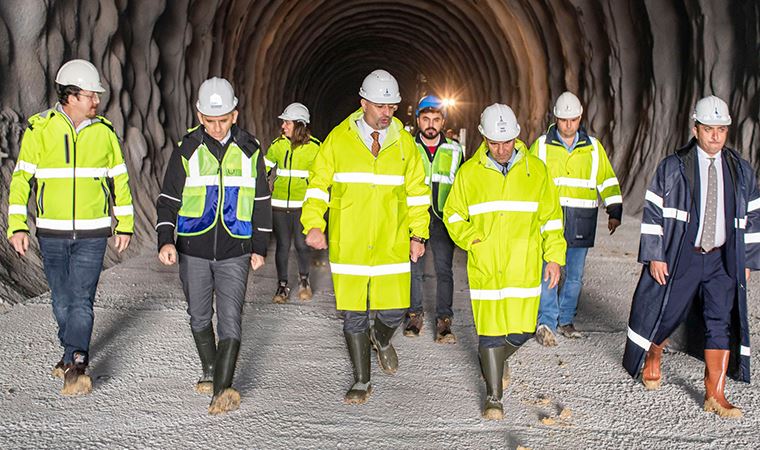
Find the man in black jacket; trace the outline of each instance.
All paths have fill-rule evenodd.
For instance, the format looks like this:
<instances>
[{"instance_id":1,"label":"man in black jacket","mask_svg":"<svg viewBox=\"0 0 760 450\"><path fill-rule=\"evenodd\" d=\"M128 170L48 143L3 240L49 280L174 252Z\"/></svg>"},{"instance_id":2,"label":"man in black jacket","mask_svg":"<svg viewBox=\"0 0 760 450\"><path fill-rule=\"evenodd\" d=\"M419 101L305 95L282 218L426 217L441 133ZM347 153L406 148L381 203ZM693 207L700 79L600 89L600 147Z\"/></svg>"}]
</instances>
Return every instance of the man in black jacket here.
<instances>
[{"instance_id":1,"label":"man in black jacket","mask_svg":"<svg viewBox=\"0 0 760 450\"><path fill-rule=\"evenodd\" d=\"M241 315L250 265L254 271L263 266L272 225L271 206L263 154L257 139L235 125L238 116L237 101L229 81L212 77L200 86L197 115L201 125L189 131L169 160L161 193L157 201L157 224L159 259L164 265L172 265L179 259L181 281L188 304L191 328L203 369L203 375L196 387L197 392L214 393L208 413L218 414L237 409L240 402L240 394L231 386L241 339ZM219 342L217 347L212 322L214 293L216 301Z\"/></svg>"}]
</instances>

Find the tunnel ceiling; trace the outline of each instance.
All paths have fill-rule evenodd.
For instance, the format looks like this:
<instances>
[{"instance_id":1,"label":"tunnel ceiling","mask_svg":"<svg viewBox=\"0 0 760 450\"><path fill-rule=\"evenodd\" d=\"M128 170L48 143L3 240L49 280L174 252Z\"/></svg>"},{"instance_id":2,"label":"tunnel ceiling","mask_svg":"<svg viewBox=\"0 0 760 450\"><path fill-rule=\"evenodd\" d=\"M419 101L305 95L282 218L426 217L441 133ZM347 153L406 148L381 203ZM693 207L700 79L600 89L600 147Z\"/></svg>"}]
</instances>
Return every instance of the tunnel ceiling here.
<instances>
[{"instance_id":1,"label":"tunnel ceiling","mask_svg":"<svg viewBox=\"0 0 760 450\"><path fill-rule=\"evenodd\" d=\"M395 1L335 0L286 1L238 0L93 0L45 1L8 0L0 2L0 90L3 100L0 115L0 150L10 154L1 164L0 223L5 230L8 184L26 118L56 102L52 81L61 62L77 57L91 60L101 71L108 90L103 111L124 141L137 213L136 242L127 255L153 248L154 202L172 146L194 122L195 92L202 81L211 76L227 77L237 89L243 126L254 132L266 146L278 133L277 116L288 103L299 100L311 108L314 132L320 138L358 106L358 89L364 75L377 68L387 69L400 80L403 102L396 115L406 123L408 107L427 92L456 96L460 103L448 122L467 129L470 152L478 143L476 126L481 109L497 100L512 105L522 126L521 139L529 143L547 126L552 100L566 89L578 94L585 106L583 124L604 143L621 180L628 212L640 210L644 190L657 161L688 138L690 110L697 99L711 92L727 100L734 118L730 140L757 168L760 137L758 118L760 71L760 4L754 1L661 0L522 0L500 1L466 0ZM39 294L45 287L37 255L23 260L12 255L7 242L0 243L0 299ZM109 265L119 260L109 252Z\"/></svg>"}]
</instances>

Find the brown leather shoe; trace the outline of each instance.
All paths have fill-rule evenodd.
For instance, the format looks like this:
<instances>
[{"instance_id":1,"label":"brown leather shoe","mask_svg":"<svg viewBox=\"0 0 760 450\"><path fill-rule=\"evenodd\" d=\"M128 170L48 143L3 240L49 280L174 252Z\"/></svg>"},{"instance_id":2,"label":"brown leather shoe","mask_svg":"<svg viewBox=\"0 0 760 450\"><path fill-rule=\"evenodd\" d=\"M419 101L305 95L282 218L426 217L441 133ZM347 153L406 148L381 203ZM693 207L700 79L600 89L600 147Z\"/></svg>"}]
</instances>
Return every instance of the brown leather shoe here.
<instances>
[{"instance_id":1,"label":"brown leather shoe","mask_svg":"<svg viewBox=\"0 0 760 450\"><path fill-rule=\"evenodd\" d=\"M658 346L652 342L645 358L645 363L642 372L642 381L646 390L658 390L661 385L662 376L661 371L661 358L665 343L664 342Z\"/></svg>"},{"instance_id":2,"label":"brown leather shoe","mask_svg":"<svg viewBox=\"0 0 760 450\"><path fill-rule=\"evenodd\" d=\"M451 330L451 324L452 320L451 317L443 317L438 319L437 318L436 329L436 337L435 342L445 344L455 344L457 340L455 334Z\"/></svg>"},{"instance_id":3,"label":"brown leather shoe","mask_svg":"<svg viewBox=\"0 0 760 450\"><path fill-rule=\"evenodd\" d=\"M416 337L420 334L424 324L424 315L422 312L418 313L410 312L408 315L408 319L407 324L403 332L404 336L411 337Z\"/></svg>"},{"instance_id":4,"label":"brown leather shoe","mask_svg":"<svg viewBox=\"0 0 760 450\"><path fill-rule=\"evenodd\" d=\"M582 337L581 333L577 331L572 323L558 326L558 330L559 334L560 334L566 338L574 339Z\"/></svg>"},{"instance_id":5,"label":"brown leather shoe","mask_svg":"<svg viewBox=\"0 0 760 450\"><path fill-rule=\"evenodd\" d=\"M704 378L706 392L704 406L704 410L708 412L713 412L724 418L738 418L743 416L741 410L730 404L726 399L724 393L729 358L730 354L729 350L706 349L704 353L705 359L705 380Z\"/></svg>"}]
</instances>

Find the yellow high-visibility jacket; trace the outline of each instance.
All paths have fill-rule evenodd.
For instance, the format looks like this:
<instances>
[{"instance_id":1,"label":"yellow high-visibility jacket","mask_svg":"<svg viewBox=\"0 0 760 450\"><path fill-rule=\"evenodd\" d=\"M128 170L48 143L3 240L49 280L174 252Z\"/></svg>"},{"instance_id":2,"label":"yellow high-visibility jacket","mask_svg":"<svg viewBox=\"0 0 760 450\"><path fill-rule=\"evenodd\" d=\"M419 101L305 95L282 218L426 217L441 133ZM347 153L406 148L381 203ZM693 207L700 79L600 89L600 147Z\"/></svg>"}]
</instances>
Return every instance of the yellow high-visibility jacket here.
<instances>
[{"instance_id":1,"label":"yellow high-visibility jacket","mask_svg":"<svg viewBox=\"0 0 760 450\"><path fill-rule=\"evenodd\" d=\"M604 148L600 142L586 133L583 129L579 129L579 140L571 153L564 147L556 130L556 125L552 124L545 135L540 136L531 146L530 153L543 161L546 165L557 187L561 206L563 207L565 238L569 247L593 247L597 224L598 204L597 195L601 196L610 218L622 219L622 197L619 183Z\"/></svg>"},{"instance_id":2,"label":"yellow high-visibility jacket","mask_svg":"<svg viewBox=\"0 0 760 450\"><path fill-rule=\"evenodd\" d=\"M119 234L129 234L133 233L134 217L131 193L129 188L127 169L117 137L110 122L98 115L77 132L65 114L56 107L31 117L24 135L10 186L7 236L19 231L28 231L27 218L27 208L32 182L36 178L36 219L37 235L67 238L111 236L112 231L112 213L116 220L115 231Z\"/></svg>"},{"instance_id":3,"label":"yellow high-visibility jacket","mask_svg":"<svg viewBox=\"0 0 760 450\"><path fill-rule=\"evenodd\" d=\"M444 208L444 221L454 242L469 253L467 268L473 314L478 335L499 336L514 333L530 333L535 332L541 287L543 261L564 265L566 248L562 227L562 212L558 200L557 192L544 164L537 158L528 154L525 144L518 140L515 146L516 158L506 177L487 155L485 142L459 170Z\"/></svg>"},{"instance_id":4,"label":"yellow high-visibility jacket","mask_svg":"<svg viewBox=\"0 0 760 450\"><path fill-rule=\"evenodd\" d=\"M265 157L265 162L268 173L276 166L276 176L273 186L271 205L275 208L285 208L290 209L302 207L306 190L309 185L309 169L319 149L321 142L314 137L310 138L309 142L296 148L292 148L291 141L283 135L274 140Z\"/></svg>"},{"instance_id":5,"label":"yellow high-visibility jacket","mask_svg":"<svg viewBox=\"0 0 760 450\"><path fill-rule=\"evenodd\" d=\"M425 175L420 155L413 139L398 119L393 119L377 158L373 156L361 137L356 121L363 119L363 111L357 110L333 130L322 144L310 169L310 183L306 193L301 220L305 233L314 228L325 230L324 212L329 208L329 254L337 306L338 310L366 311L369 298L369 309L391 309L408 308L410 304L410 236L428 238L430 191L425 184Z\"/></svg>"}]
</instances>

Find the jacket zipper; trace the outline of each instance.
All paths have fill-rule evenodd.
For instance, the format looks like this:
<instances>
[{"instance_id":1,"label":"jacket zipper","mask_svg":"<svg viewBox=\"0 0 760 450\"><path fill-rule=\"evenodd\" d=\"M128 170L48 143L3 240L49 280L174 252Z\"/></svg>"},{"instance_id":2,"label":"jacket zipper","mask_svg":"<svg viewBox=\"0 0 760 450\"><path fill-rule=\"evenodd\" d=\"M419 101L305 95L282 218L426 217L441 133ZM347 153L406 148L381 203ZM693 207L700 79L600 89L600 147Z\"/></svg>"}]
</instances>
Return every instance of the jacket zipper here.
<instances>
[{"instance_id":1,"label":"jacket zipper","mask_svg":"<svg viewBox=\"0 0 760 450\"><path fill-rule=\"evenodd\" d=\"M292 175L288 177L288 186L286 203L286 207L290 208L289 207L292 178ZM288 164L286 165L289 170L292 169L293 150L289 150L290 160ZM286 161L288 160L288 153L286 152L285 162Z\"/></svg>"},{"instance_id":2,"label":"jacket zipper","mask_svg":"<svg viewBox=\"0 0 760 450\"><path fill-rule=\"evenodd\" d=\"M70 163L70 152L68 138L68 134L64 134L65 152L65 163L68 164Z\"/></svg>"},{"instance_id":3,"label":"jacket zipper","mask_svg":"<svg viewBox=\"0 0 760 450\"><path fill-rule=\"evenodd\" d=\"M40 216L44 216L44 202L43 197L45 188L45 184L44 181L41 185L39 195L38 207L39 213Z\"/></svg>"}]
</instances>

